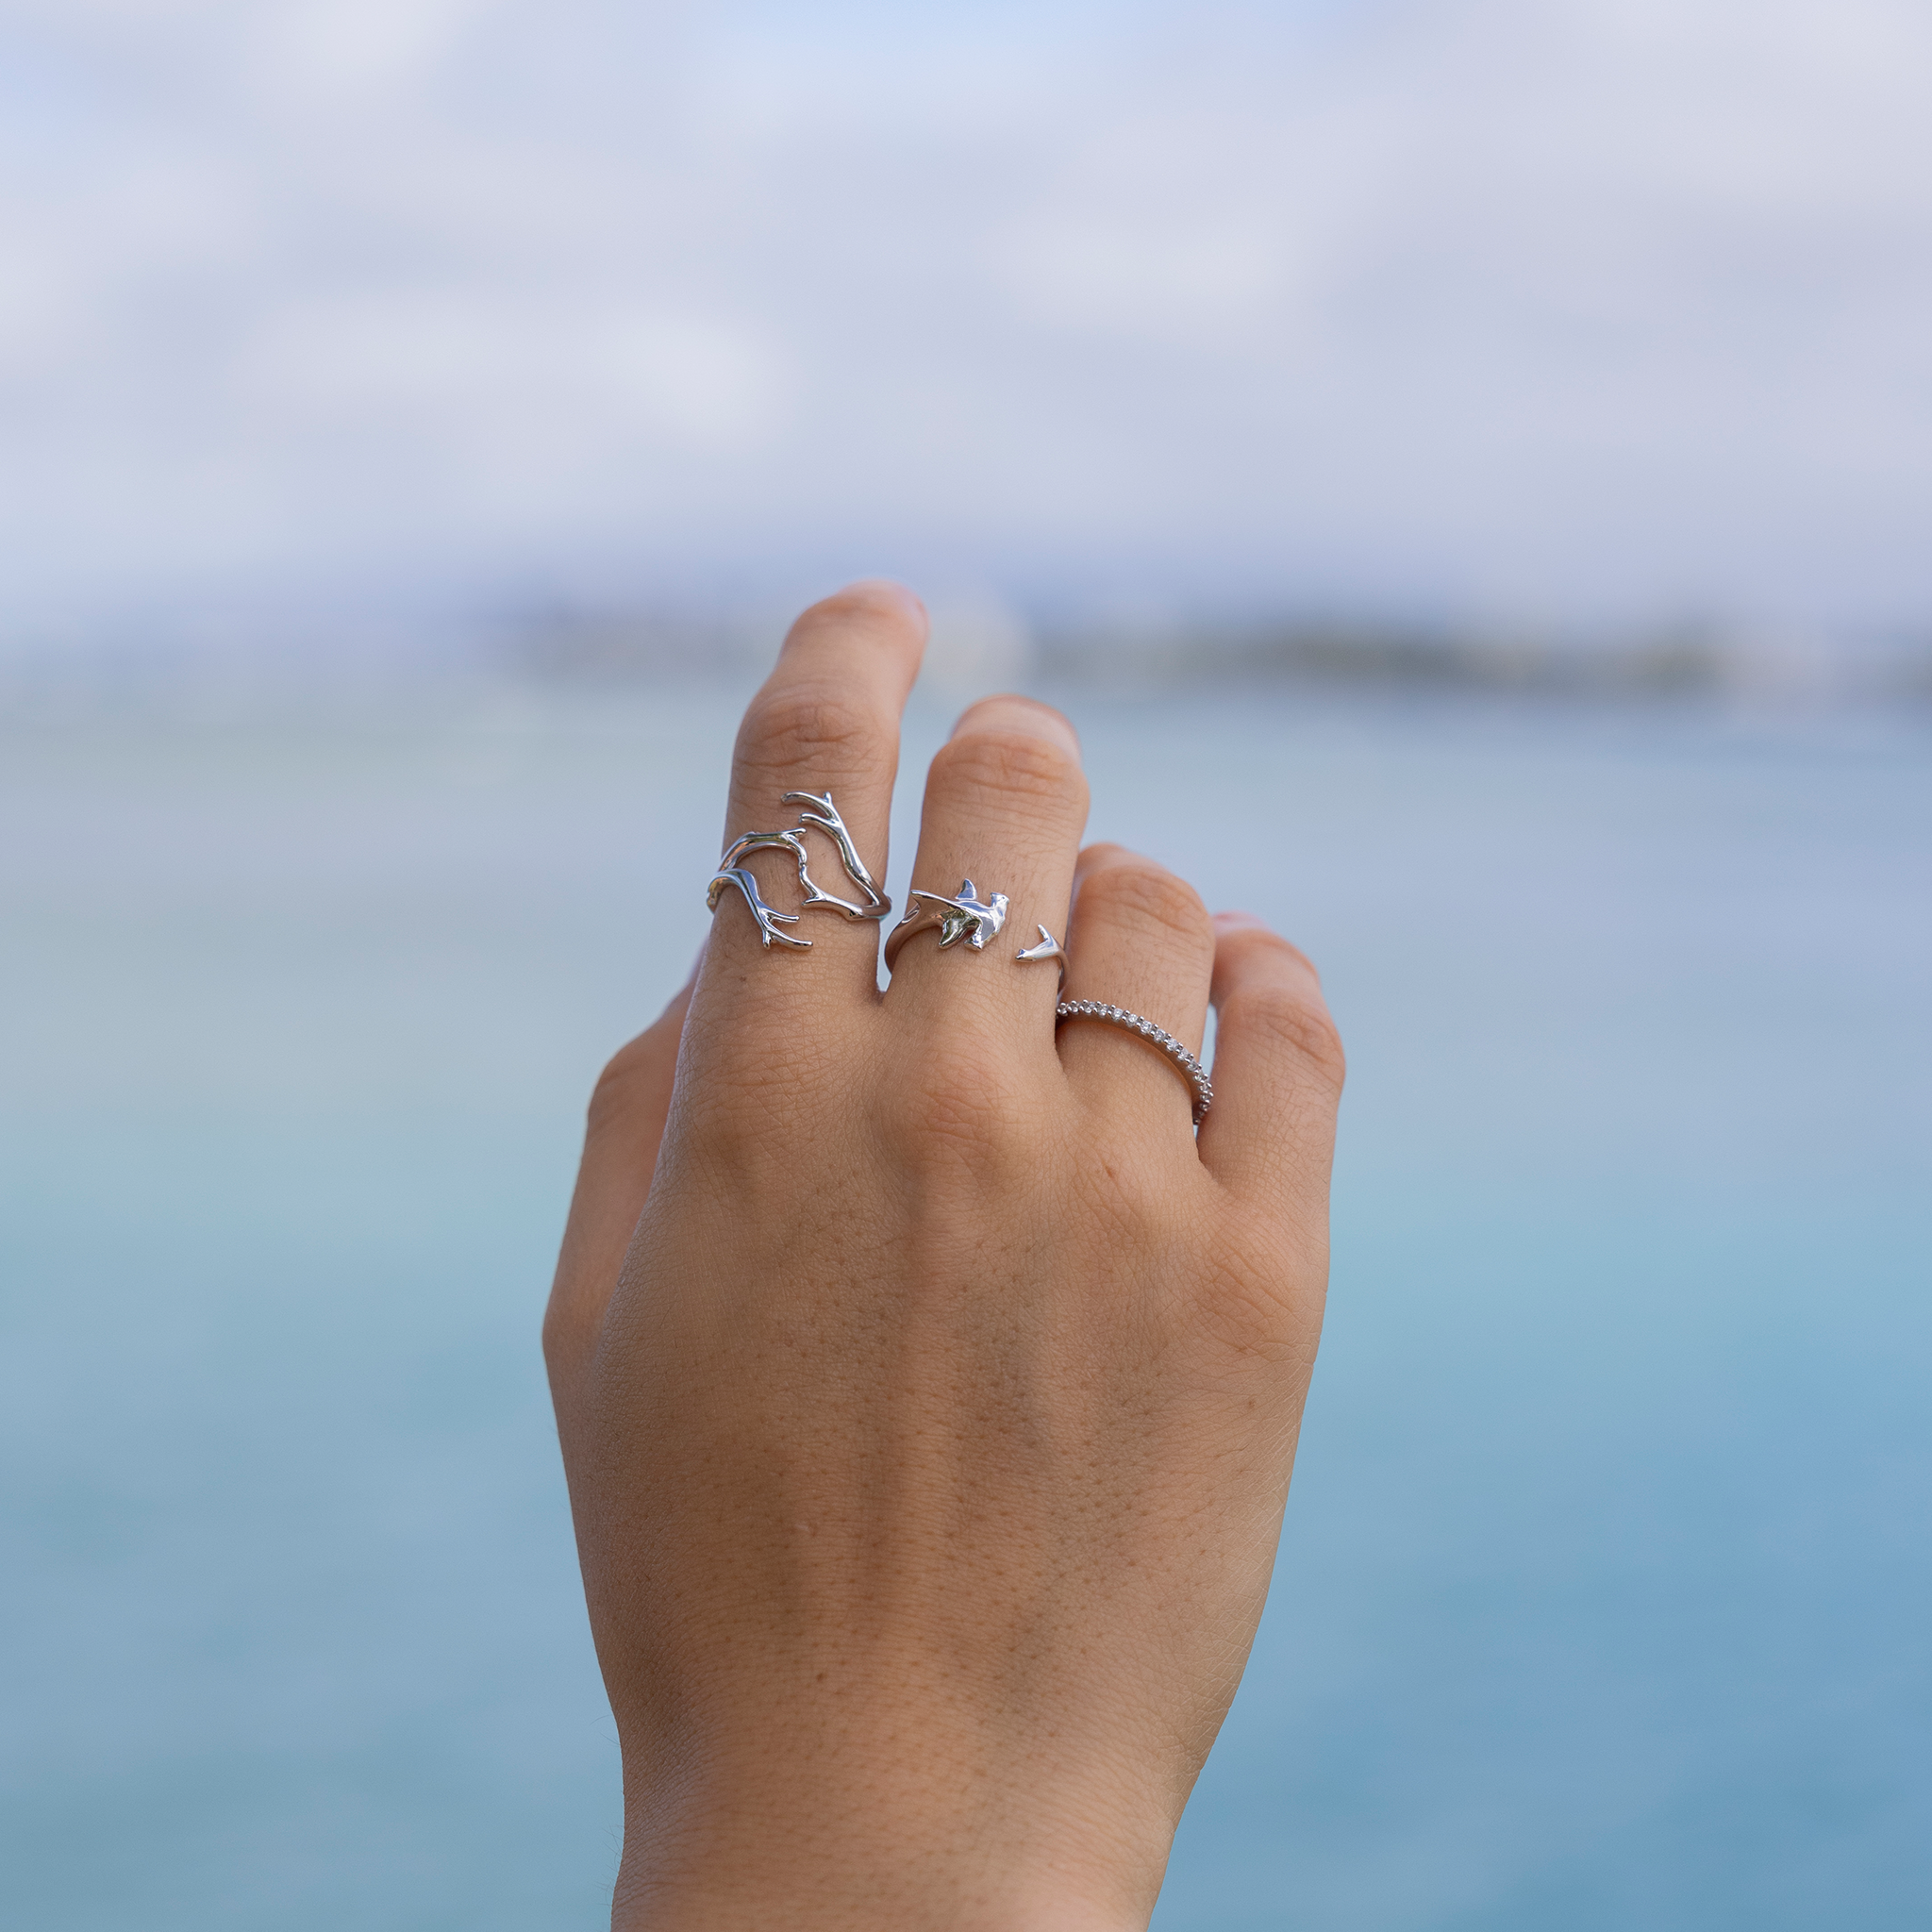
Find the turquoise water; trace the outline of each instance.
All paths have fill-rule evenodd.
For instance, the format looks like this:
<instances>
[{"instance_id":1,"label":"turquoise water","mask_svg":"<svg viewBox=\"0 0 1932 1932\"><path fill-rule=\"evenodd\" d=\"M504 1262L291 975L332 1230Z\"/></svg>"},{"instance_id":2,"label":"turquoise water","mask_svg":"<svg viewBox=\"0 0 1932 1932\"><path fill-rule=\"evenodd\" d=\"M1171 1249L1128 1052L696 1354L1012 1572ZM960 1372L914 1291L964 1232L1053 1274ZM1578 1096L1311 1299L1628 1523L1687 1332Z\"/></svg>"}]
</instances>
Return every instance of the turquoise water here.
<instances>
[{"instance_id":1,"label":"turquoise water","mask_svg":"<svg viewBox=\"0 0 1932 1932\"><path fill-rule=\"evenodd\" d=\"M1922 1927L1932 1921L1932 725L1925 722L1324 702L1239 692L1130 703L1071 697L1094 776L1094 832L1137 842L1298 936L1322 963L1353 1055L1340 1163L1334 1292L1276 1582L1249 1677L1182 1831L1158 1926L1420 1932ZM7 1923L42 1928L417 1932L598 1925L618 1842L615 1750L584 1626L535 1341L585 1090L607 1051L655 1011L696 945L736 698L724 691L619 695L452 685L391 698L78 712L2 725L0 1564ZM914 769L943 721L920 711L908 751Z\"/></svg>"}]
</instances>

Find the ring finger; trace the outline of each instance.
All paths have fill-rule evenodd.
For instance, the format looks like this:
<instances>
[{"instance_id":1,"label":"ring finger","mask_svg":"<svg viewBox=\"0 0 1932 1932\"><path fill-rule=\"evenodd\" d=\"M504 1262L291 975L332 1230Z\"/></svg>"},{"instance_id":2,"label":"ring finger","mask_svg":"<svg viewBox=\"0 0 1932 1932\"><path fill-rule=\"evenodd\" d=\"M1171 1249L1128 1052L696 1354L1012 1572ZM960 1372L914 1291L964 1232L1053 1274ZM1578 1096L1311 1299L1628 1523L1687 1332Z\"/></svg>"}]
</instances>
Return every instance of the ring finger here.
<instances>
[{"instance_id":1,"label":"ring finger","mask_svg":"<svg viewBox=\"0 0 1932 1932\"><path fill-rule=\"evenodd\" d=\"M1119 1007L1168 1032L1198 1060L1204 1038L1215 948L1214 927L1194 889L1158 864L1118 845L1097 844L1080 854L1075 878L1065 1000ZM1184 1070L1158 1045L1108 1022L1071 1018L1060 1024L1057 1043L1070 1080L1113 1116L1123 1109L1169 1115L1183 1128L1192 1122L1195 1093Z\"/></svg>"}]
</instances>

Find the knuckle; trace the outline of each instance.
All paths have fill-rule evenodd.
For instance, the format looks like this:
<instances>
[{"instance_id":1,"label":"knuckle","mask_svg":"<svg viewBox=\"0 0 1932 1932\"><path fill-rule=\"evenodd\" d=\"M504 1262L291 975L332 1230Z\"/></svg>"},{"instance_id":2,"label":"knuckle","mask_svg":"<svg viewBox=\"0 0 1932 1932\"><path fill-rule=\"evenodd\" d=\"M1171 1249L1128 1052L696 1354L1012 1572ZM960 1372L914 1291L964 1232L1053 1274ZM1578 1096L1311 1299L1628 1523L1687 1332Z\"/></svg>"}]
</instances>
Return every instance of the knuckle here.
<instances>
[{"instance_id":1,"label":"knuckle","mask_svg":"<svg viewBox=\"0 0 1932 1932\"><path fill-rule=\"evenodd\" d=\"M592 1088L587 1110L587 1127L591 1134L602 1133L623 1120L640 1100L640 1090L647 1078L647 1036L641 1036L623 1046L602 1069Z\"/></svg>"},{"instance_id":2,"label":"knuckle","mask_svg":"<svg viewBox=\"0 0 1932 1932\"><path fill-rule=\"evenodd\" d=\"M745 1029L720 1030L706 1040L704 1075L680 1091L676 1125L680 1138L713 1150L747 1156L771 1145L795 1141L800 1117L822 1111L839 1078L841 1043L818 1037L807 1028L788 1028L767 1036Z\"/></svg>"},{"instance_id":3,"label":"knuckle","mask_svg":"<svg viewBox=\"0 0 1932 1932\"><path fill-rule=\"evenodd\" d=\"M795 1087L777 1077L732 1077L716 1091L702 1089L680 1096L673 1127L677 1159L690 1174L708 1177L706 1185L727 1188L761 1184L795 1162L801 1124L801 1098Z\"/></svg>"},{"instance_id":4,"label":"knuckle","mask_svg":"<svg viewBox=\"0 0 1932 1932\"><path fill-rule=\"evenodd\" d=\"M923 1053L900 1078L888 1083L882 1108L884 1132L898 1159L913 1168L962 1171L999 1186L1016 1178L1031 1165L1033 1110L1022 1084L995 1062L964 1048L941 1045Z\"/></svg>"},{"instance_id":5,"label":"knuckle","mask_svg":"<svg viewBox=\"0 0 1932 1932\"><path fill-rule=\"evenodd\" d=\"M1242 1239L1219 1243L1208 1263L1202 1306L1210 1324L1236 1355L1256 1360L1276 1374L1285 1373L1304 1388L1312 1369L1325 1283L1325 1254L1304 1254L1265 1230L1254 1229Z\"/></svg>"},{"instance_id":6,"label":"knuckle","mask_svg":"<svg viewBox=\"0 0 1932 1932\"><path fill-rule=\"evenodd\" d=\"M591 1330L587 1320L566 1296L554 1288L545 1305L541 1326L541 1354L546 1367L554 1376L574 1364L583 1352Z\"/></svg>"},{"instance_id":7,"label":"knuckle","mask_svg":"<svg viewBox=\"0 0 1932 1932\"><path fill-rule=\"evenodd\" d=\"M1305 976L1310 987L1319 990L1322 978L1312 960L1303 950L1282 935L1264 926L1250 925L1218 936L1218 949L1236 961L1248 954L1270 957L1278 963L1272 971L1279 978L1285 966L1288 977Z\"/></svg>"},{"instance_id":8,"label":"knuckle","mask_svg":"<svg viewBox=\"0 0 1932 1932\"><path fill-rule=\"evenodd\" d=\"M1036 736L1012 730L991 729L970 731L949 741L933 758L928 783L933 790L966 798L1021 808L1062 807L1084 798L1085 781L1075 758L1067 749Z\"/></svg>"},{"instance_id":9,"label":"knuckle","mask_svg":"<svg viewBox=\"0 0 1932 1932\"><path fill-rule=\"evenodd\" d=\"M1151 862L1135 861L1109 865L1090 874L1081 884L1077 905L1079 912L1098 917L1105 923L1179 941L1203 949L1212 948L1212 923L1198 891L1176 875Z\"/></svg>"},{"instance_id":10,"label":"knuckle","mask_svg":"<svg viewBox=\"0 0 1932 1932\"><path fill-rule=\"evenodd\" d=\"M623 1122L639 1107L661 1107L668 1096L668 1084L675 1070L683 1023L683 1003L680 998L658 1021L618 1049L601 1070L593 1085L587 1109L587 1129L593 1136Z\"/></svg>"},{"instance_id":11,"label":"knuckle","mask_svg":"<svg viewBox=\"0 0 1932 1932\"><path fill-rule=\"evenodd\" d=\"M887 759L889 736L873 709L837 687L808 684L761 693L748 708L738 741L740 765L753 771L791 775L830 767L841 774L869 774L882 768Z\"/></svg>"},{"instance_id":12,"label":"knuckle","mask_svg":"<svg viewBox=\"0 0 1932 1932\"><path fill-rule=\"evenodd\" d=\"M1312 987L1319 988L1321 983L1319 972L1310 958L1301 948L1283 936L1263 926L1243 931L1226 942L1233 946L1268 954L1286 963L1291 972L1305 974Z\"/></svg>"},{"instance_id":13,"label":"knuckle","mask_svg":"<svg viewBox=\"0 0 1932 1932\"><path fill-rule=\"evenodd\" d=\"M1319 997L1286 986L1246 988L1230 997L1222 1014L1223 1024L1250 1038L1266 1041L1301 1062L1324 1083L1339 1092L1346 1074L1345 1055L1340 1034L1324 1002Z\"/></svg>"}]
</instances>

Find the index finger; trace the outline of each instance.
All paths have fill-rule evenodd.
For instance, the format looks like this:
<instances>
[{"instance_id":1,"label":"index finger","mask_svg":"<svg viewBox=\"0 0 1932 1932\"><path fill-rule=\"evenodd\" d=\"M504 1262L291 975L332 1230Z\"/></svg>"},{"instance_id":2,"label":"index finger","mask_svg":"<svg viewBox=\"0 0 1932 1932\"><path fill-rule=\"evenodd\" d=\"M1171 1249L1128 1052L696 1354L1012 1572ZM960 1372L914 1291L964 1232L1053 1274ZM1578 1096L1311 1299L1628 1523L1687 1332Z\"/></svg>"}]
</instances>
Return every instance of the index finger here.
<instances>
[{"instance_id":1,"label":"index finger","mask_svg":"<svg viewBox=\"0 0 1932 1932\"><path fill-rule=\"evenodd\" d=\"M807 609L791 627L770 676L746 710L735 749L720 874L713 883L714 923L698 994L723 980L752 999L870 1000L874 994L891 800L898 756L900 717L922 657L928 625L919 598L896 584L866 579Z\"/></svg>"}]
</instances>

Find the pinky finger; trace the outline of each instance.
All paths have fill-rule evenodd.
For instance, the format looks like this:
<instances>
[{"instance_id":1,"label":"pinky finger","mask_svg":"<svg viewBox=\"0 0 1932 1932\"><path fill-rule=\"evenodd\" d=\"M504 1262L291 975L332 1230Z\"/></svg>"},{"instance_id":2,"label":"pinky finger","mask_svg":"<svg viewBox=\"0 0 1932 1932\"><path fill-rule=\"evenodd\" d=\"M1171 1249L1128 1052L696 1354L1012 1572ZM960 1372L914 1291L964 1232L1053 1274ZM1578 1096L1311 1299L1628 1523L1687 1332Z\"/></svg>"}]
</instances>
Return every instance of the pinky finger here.
<instances>
[{"instance_id":1,"label":"pinky finger","mask_svg":"<svg viewBox=\"0 0 1932 1932\"><path fill-rule=\"evenodd\" d=\"M601 1075L591 1102L584 1148L543 1327L543 1346L556 1390L576 1374L593 1351L629 1242L647 1197L670 1105L681 1037L703 950L690 976L656 1023L620 1050Z\"/></svg>"},{"instance_id":2,"label":"pinky finger","mask_svg":"<svg viewBox=\"0 0 1932 1932\"><path fill-rule=\"evenodd\" d=\"M1341 1046L1313 966L1301 952L1247 913L1222 913L1214 918L1216 941L1211 997L1217 1015L1212 1107L1199 1132L1201 1160L1228 1189L1262 1210L1287 1211L1325 1201L1344 1063Z\"/></svg>"}]
</instances>

